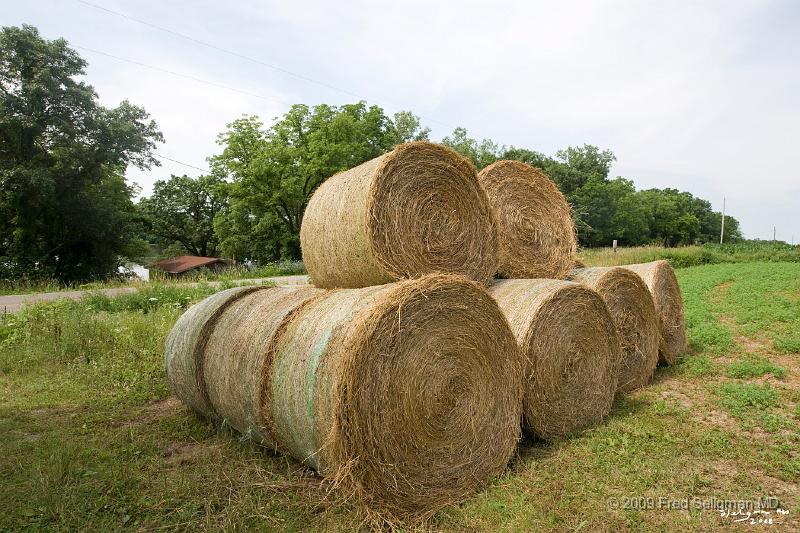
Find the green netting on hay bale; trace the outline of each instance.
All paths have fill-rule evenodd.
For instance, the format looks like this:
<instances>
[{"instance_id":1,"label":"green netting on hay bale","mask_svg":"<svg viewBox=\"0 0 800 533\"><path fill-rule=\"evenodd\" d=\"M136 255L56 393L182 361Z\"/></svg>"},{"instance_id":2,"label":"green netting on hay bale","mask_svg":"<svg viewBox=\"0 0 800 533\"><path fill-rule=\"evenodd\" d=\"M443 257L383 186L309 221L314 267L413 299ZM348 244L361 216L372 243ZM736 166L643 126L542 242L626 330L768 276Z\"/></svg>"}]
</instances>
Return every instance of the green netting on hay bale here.
<instances>
[{"instance_id":1,"label":"green netting on hay bale","mask_svg":"<svg viewBox=\"0 0 800 533\"><path fill-rule=\"evenodd\" d=\"M168 335L165 345L165 369L171 388L175 395L196 412L208 416L214 415L210 404L204 380L203 367L203 354L215 322L230 304L240 298L257 291L265 290L267 288L250 286L233 288L219 292L190 307L177 321Z\"/></svg>"},{"instance_id":2,"label":"green netting on hay bale","mask_svg":"<svg viewBox=\"0 0 800 533\"><path fill-rule=\"evenodd\" d=\"M215 415L226 423L246 436L267 445L276 447L277 443L269 428L261 418L262 397L271 380L270 372L272 365L268 358L271 353L270 347L277 330L289 314L306 301L322 293L321 289L273 287L269 289L248 294L230 303L214 324L205 348L203 368L209 401Z\"/></svg>"},{"instance_id":3,"label":"green netting on hay bale","mask_svg":"<svg viewBox=\"0 0 800 533\"><path fill-rule=\"evenodd\" d=\"M371 286L435 272L460 274L483 283L494 275L497 265L497 228L486 194L479 185L474 167L466 158L449 148L427 142L415 142L401 145L389 153L328 178L314 193L305 212L300 234L304 263L314 284L323 288Z\"/></svg>"},{"instance_id":4,"label":"green netting on hay bale","mask_svg":"<svg viewBox=\"0 0 800 533\"><path fill-rule=\"evenodd\" d=\"M545 279L499 280L488 288L507 318L526 362L523 404L524 428L532 435L546 439L568 434L598 423L610 412L617 386L617 374L621 356L620 341L614 323L602 298L595 291L576 283Z\"/></svg>"},{"instance_id":5,"label":"green netting on hay bale","mask_svg":"<svg viewBox=\"0 0 800 533\"><path fill-rule=\"evenodd\" d=\"M332 386L328 381L318 384L318 376L323 380L328 380L336 374L327 368L341 363L333 357L345 357L349 354L334 350L327 356L331 339L335 329L345 328L361 310L370 305L380 294L393 289L392 284L353 290L331 291L319 297L300 310L297 316L281 330L279 338L276 342L270 387L271 394L265 396L264 417L273 429L283 449L288 453L318 471L323 471L317 453L321 447L319 435L326 431L314 425L330 426L330 420L322 420L329 413L323 409L321 413L315 408L314 401L315 388L319 386L320 390L330 391ZM326 368L321 372L318 367L324 363Z\"/></svg>"},{"instance_id":6,"label":"green netting on hay bale","mask_svg":"<svg viewBox=\"0 0 800 533\"><path fill-rule=\"evenodd\" d=\"M463 499L505 467L519 439L521 408L521 358L505 318L485 289L458 276L431 275L419 279L363 289L334 291L305 302L283 325L276 338L268 417L281 447L300 460L355 492L368 508L389 519L428 516L440 507Z\"/></svg>"},{"instance_id":7,"label":"green netting on hay bale","mask_svg":"<svg viewBox=\"0 0 800 533\"><path fill-rule=\"evenodd\" d=\"M673 269L667 261L660 260L648 263L628 265L622 267L632 271L640 276L647 286L653 297L657 313L661 335L659 347L660 361L665 364L670 365L676 361L679 355L687 349L687 340L685 327L684 308L680 288Z\"/></svg>"},{"instance_id":8,"label":"green netting on hay bale","mask_svg":"<svg viewBox=\"0 0 800 533\"><path fill-rule=\"evenodd\" d=\"M660 336L655 306L649 290L640 277L629 270L619 267L595 267L574 270L570 278L598 292L605 302L617 328L622 346L622 357L619 369L617 391L627 392L646 385L651 380L658 362L658 349Z\"/></svg>"}]
</instances>

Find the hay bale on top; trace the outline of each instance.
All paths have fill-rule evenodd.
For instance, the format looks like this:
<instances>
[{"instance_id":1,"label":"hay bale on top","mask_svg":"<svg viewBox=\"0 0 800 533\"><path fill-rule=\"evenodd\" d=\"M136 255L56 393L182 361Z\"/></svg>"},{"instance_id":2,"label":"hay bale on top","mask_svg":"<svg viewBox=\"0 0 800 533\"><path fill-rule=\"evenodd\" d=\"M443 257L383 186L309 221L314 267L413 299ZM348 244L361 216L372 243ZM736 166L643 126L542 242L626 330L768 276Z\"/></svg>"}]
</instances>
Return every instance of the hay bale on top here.
<instances>
[{"instance_id":1,"label":"hay bale on top","mask_svg":"<svg viewBox=\"0 0 800 533\"><path fill-rule=\"evenodd\" d=\"M478 175L479 182L487 193L491 205L497 216L499 243L499 260L498 275L505 278L549 278L564 279L573 268L576 258L577 239L569 205L566 199L553 182L539 169L518 161L498 161L482 170Z\"/></svg>"},{"instance_id":2,"label":"hay bale on top","mask_svg":"<svg viewBox=\"0 0 800 533\"><path fill-rule=\"evenodd\" d=\"M526 361L523 404L524 426L529 433L545 439L567 434L598 423L610 412L617 386L617 371L621 356L620 340L606 305L596 292L580 284L557 280L540 279L536 280L500 280L489 287L489 291L498 303L509 322Z\"/></svg>"},{"instance_id":3,"label":"hay bale on top","mask_svg":"<svg viewBox=\"0 0 800 533\"><path fill-rule=\"evenodd\" d=\"M648 287L653 297L659 322L661 335L659 347L660 361L665 364L670 365L674 363L679 355L686 350L687 342L685 327L684 309L679 285L673 269L667 261L661 260L648 263L628 265L623 267L639 275Z\"/></svg>"},{"instance_id":4,"label":"hay bale on top","mask_svg":"<svg viewBox=\"0 0 800 533\"><path fill-rule=\"evenodd\" d=\"M433 275L380 287L329 292L302 305L284 325L276 338L269 418L280 444L298 459L354 491L367 506L389 519L427 516L443 506L464 499L491 476L502 472L519 441L522 389L521 362L513 336L499 308L483 288L458 276Z\"/></svg>"},{"instance_id":5,"label":"hay bale on top","mask_svg":"<svg viewBox=\"0 0 800 533\"><path fill-rule=\"evenodd\" d=\"M272 447L277 447L277 442L261 418L262 395L270 388L272 362L268 358L271 353L270 346L277 330L291 312L308 300L323 293L321 289L273 287L269 289L248 294L231 303L214 324L205 348L203 368L209 402L215 416L250 438Z\"/></svg>"},{"instance_id":6,"label":"hay bale on top","mask_svg":"<svg viewBox=\"0 0 800 533\"><path fill-rule=\"evenodd\" d=\"M595 267L575 270L570 279L584 284L598 292L605 302L618 330L622 346L622 355L618 378L618 392L627 392L645 385L651 380L658 362L658 351L659 335L657 318L652 296L643 281L631 271L618 267Z\"/></svg>"},{"instance_id":7,"label":"hay bale on top","mask_svg":"<svg viewBox=\"0 0 800 533\"><path fill-rule=\"evenodd\" d=\"M204 379L203 365L205 347L216 322L230 304L251 293L267 289L266 287L251 286L228 289L215 294L190 307L177 321L168 335L165 345L165 370L173 393L191 408L201 414L208 415L213 414Z\"/></svg>"},{"instance_id":8,"label":"hay bale on top","mask_svg":"<svg viewBox=\"0 0 800 533\"><path fill-rule=\"evenodd\" d=\"M434 272L461 274L483 283L494 274L497 264L497 230L486 195L477 182L474 166L468 160L449 148L427 142L414 142L401 145L391 152L327 179L314 193L305 212L300 234L304 263L314 284L322 288L371 286Z\"/></svg>"}]
</instances>

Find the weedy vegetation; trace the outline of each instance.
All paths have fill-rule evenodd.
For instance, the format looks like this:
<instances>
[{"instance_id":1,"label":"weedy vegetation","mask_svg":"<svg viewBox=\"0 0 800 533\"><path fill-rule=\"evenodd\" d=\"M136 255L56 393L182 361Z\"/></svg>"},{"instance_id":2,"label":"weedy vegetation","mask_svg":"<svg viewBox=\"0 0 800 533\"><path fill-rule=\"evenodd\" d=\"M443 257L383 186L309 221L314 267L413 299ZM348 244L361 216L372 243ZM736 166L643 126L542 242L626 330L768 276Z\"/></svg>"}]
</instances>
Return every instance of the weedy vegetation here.
<instances>
[{"instance_id":1,"label":"weedy vegetation","mask_svg":"<svg viewBox=\"0 0 800 533\"><path fill-rule=\"evenodd\" d=\"M235 433L193 415L170 395L162 367L164 338L183 309L219 288L209 287L158 287L113 299L93 295L80 300L33 305L0 318L0 430L6 437L0 440L0 530L81 530L160 529L194 531L230 529L347 530L364 527L362 516L315 475L292 460L239 439ZM654 382L644 389L617 398L606 422L565 439L523 442L508 471L462 505L443 510L427 525L436 530L546 530L728 531L732 522L715 511L614 508L607 500L635 497L754 499L773 495L790 514L782 518L790 529L799 527L800 505L800 265L788 262L714 264L678 269L685 304L690 350L675 366L658 368Z\"/></svg>"}]
</instances>

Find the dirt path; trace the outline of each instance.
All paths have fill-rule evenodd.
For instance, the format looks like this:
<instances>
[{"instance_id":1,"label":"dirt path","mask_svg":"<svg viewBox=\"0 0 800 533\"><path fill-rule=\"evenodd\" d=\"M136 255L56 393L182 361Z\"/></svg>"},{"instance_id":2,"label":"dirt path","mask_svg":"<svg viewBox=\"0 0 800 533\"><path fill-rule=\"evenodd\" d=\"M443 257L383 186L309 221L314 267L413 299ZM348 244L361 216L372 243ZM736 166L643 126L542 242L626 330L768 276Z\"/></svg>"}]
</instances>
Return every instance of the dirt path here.
<instances>
[{"instance_id":1,"label":"dirt path","mask_svg":"<svg viewBox=\"0 0 800 533\"><path fill-rule=\"evenodd\" d=\"M134 292L146 286L143 282L140 286L78 291L63 291L0 296L0 313L13 313L19 311L24 304L46 301L54 301L60 299L69 299L76 300L87 294L96 292L111 297ZM285 286L294 285L303 285L308 283L308 276L302 275L284 276L264 278L233 280L239 285L258 284L269 281ZM207 282L213 286L220 286L223 282ZM187 286L197 286L201 283L188 283Z\"/></svg>"}]
</instances>

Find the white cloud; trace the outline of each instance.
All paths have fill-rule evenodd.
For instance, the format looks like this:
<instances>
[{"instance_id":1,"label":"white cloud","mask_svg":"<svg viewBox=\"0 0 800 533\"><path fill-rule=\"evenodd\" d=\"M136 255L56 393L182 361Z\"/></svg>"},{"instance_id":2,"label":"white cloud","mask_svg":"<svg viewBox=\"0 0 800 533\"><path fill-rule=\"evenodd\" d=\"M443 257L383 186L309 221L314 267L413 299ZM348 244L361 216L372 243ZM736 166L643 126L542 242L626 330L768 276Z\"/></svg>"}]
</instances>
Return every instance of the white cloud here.
<instances>
[{"instance_id":1,"label":"white cloud","mask_svg":"<svg viewBox=\"0 0 800 533\"><path fill-rule=\"evenodd\" d=\"M633 179L639 187L673 187L699 194L720 208L723 194L728 197L729 212L741 219L746 234L767 238L773 226L800 237L798 181L794 152L800 115L796 94L800 91L800 39L796 31L800 8L795 2L762 0L685 2L642 1L546 2L305 2L136 2L96 0L100 4L379 101L391 112L407 108L421 115L437 136L446 135L455 124L467 127L474 135L550 153L563 146L590 143L615 150L619 161L614 171ZM39 26L47 37L66 36L71 42L286 101L312 103L353 101L353 97L84 6L54 2L12 6L4 24L27 22ZM145 107L161 125L167 140L162 153L202 167L205 157L218 150L213 140L227 122L246 112L268 120L286 110L284 106L87 54L90 79L105 102L113 103L125 97ZM130 172L130 176L146 186L167 174L193 171L174 165L146 173Z\"/></svg>"}]
</instances>

